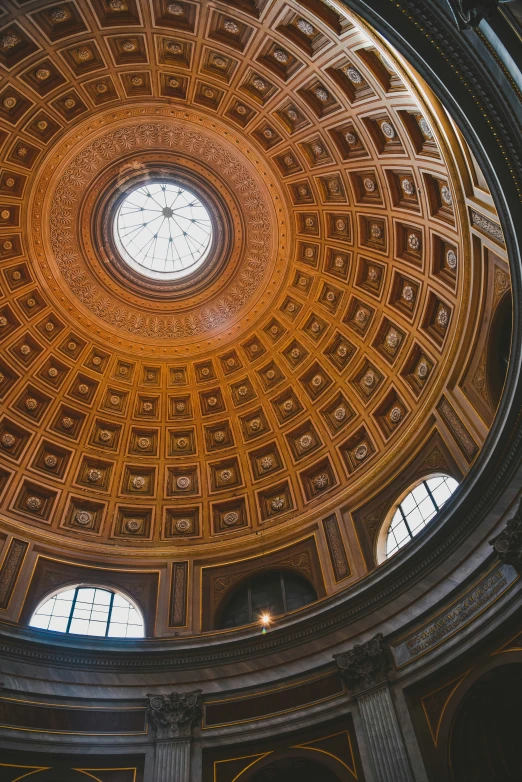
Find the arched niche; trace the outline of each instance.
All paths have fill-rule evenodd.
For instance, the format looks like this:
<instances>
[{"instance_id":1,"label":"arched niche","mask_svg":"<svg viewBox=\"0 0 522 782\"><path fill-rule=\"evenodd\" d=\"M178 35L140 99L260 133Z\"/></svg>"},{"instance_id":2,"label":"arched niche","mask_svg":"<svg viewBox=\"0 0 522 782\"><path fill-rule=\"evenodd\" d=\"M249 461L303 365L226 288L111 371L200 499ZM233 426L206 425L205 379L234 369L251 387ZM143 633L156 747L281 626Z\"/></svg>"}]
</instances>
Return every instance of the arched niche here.
<instances>
[{"instance_id":1,"label":"arched niche","mask_svg":"<svg viewBox=\"0 0 522 782\"><path fill-rule=\"evenodd\" d=\"M296 748L270 754L253 765L237 778L237 782L318 782L341 782L355 777L342 763L332 756L325 753Z\"/></svg>"},{"instance_id":2,"label":"arched niche","mask_svg":"<svg viewBox=\"0 0 522 782\"><path fill-rule=\"evenodd\" d=\"M494 410L499 404L506 378L510 355L512 334L513 309L511 292L507 291L502 297L494 313L488 337L486 371L488 390Z\"/></svg>"},{"instance_id":3,"label":"arched niche","mask_svg":"<svg viewBox=\"0 0 522 782\"><path fill-rule=\"evenodd\" d=\"M81 772L70 767L60 765L57 767L52 767L30 775L34 782L87 782L87 780L92 778Z\"/></svg>"},{"instance_id":4,"label":"arched niche","mask_svg":"<svg viewBox=\"0 0 522 782\"><path fill-rule=\"evenodd\" d=\"M267 615L271 618L275 618L299 609L317 600L317 591L311 582L306 578L290 569L280 568L274 569L270 568L259 571L245 578L232 590L217 612L214 623L215 627L219 629L229 629L248 625L259 621L262 615ZM239 617L241 605L244 608L245 621L234 621L231 615L235 612Z\"/></svg>"},{"instance_id":5,"label":"arched niche","mask_svg":"<svg viewBox=\"0 0 522 782\"><path fill-rule=\"evenodd\" d=\"M482 675L465 694L454 715L449 738L449 754L452 782L518 782L522 777L522 756L519 748L520 738L520 704L522 700L522 662L497 667Z\"/></svg>"}]
</instances>

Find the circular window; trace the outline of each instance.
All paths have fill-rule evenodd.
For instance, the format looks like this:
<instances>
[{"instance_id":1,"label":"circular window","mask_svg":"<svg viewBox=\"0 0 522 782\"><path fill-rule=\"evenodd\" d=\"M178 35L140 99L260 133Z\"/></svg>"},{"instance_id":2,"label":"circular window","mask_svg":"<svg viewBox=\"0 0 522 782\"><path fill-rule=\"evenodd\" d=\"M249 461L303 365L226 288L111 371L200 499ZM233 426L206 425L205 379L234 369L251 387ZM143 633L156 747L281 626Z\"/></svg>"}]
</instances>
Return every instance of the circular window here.
<instances>
[{"instance_id":1,"label":"circular window","mask_svg":"<svg viewBox=\"0 0 522 782\"><path fill-rule=\"evenodd\" d=\"M212 242L213 227L209 212L197 196L185 187L174 182L155 181L135 188L128 192L116 212L114 223L114 238L123 260L133 269L151 279L170 281L186 277L202 266L207 259Z\"/></svg>"}]
</instances>

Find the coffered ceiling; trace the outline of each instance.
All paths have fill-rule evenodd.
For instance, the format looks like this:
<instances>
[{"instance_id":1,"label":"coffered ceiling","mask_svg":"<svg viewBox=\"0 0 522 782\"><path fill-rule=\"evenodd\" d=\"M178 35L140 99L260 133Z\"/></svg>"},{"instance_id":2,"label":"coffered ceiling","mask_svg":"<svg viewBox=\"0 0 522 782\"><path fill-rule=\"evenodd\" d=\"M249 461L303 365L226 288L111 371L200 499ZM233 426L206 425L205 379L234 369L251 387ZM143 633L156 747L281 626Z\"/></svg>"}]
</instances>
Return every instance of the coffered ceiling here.
<instances>
[{"instance_id":1,"label":"coffered ceiling","mask_svg":"<svg viewBox=\"0 0 522 782\"><path fill-rule=\"evenodd\" d=\"M7 528L70 551L140 556L220 556L246 547L259 551L259 533L274 546L317 528L317 520L341 507L351 509L379 493L438 428L462 474L471 460L438 412L443 397L477 451L488 429L482 421L473 426L468 403L454 387L475 343L485 289L482 272L472 256L469 205L472 162L447 116L411 70L362 22L316 0L243 0L239 2L169 2L165 0L94 0L54 2L4 0L0 20L0 329L2 344L0 396L1 512ZM163 288L138 280L121 266L111 240L111 204L129 181L157 172L187 181L212 204L218 240L209 269L184 285ZM347 520L341 534L357 550L354 531Z\"/></svg>"}]
</instances>

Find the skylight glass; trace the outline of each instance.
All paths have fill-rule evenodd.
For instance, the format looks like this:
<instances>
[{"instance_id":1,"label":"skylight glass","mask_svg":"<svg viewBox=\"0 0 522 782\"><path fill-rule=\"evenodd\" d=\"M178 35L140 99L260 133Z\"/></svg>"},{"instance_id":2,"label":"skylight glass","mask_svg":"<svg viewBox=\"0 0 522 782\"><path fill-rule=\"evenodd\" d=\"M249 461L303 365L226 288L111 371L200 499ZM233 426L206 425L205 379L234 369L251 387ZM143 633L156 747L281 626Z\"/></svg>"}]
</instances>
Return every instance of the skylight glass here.
<instances>
[{"instance_id":1,"label":"skylight glass","mask_svg":"<svg viewBox=\"0 0 522 782\"><path fill-rule=\"evenodd\" d=\"M158 181L145 184L129 192L117 210L114 226L114 234L117 246L123 259L135 270L147 277L158 280L176 280L191 274L203 265L208 256L212 242L212 222L208 211L201 201L188 189L178 184Z\"/></svg>"}]
</instances>

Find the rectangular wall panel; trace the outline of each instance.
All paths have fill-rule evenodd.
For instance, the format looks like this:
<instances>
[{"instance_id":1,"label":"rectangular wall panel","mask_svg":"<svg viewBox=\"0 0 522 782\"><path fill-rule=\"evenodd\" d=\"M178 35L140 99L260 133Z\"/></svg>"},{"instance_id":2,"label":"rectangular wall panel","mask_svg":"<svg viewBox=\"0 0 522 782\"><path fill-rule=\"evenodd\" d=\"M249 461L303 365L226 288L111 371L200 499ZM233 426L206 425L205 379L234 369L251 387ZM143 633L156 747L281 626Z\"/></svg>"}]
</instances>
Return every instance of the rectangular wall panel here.
<instances>
[{"instance_id":1,"label":"rectangular wall panel","mask_svg":"<svg viewBox=\"0 0 522 782\"><path fill-rule=\"evenodd\" d=\"M0 608L3 609L7 608L28 547L28 543L19 539L13 538L10 545L4 560L0 569Z\"/></svg>"},{"instance_id":2,"label":"rectangular wall panel","mask_svg":"<svg viewBox=\"0 0 522 782\"><path fill-rule=\"evenodd\" d=\"M323 524L336 581L339 581L351 575L350 569L336 514L332 515L323 520Z\"/></svg>"},{"instance_id":3,"label":"rectangular wall panel","mask_svg":"<svg viewBox=\"0 0 522 782\"><path fill-rule=\"evenodd\" d=\"M187 620L186 612L187 594L188 566L188 561L174 563L172 567L171 586L170 609L169 625L172 627L179 627L186 626Z\"/></svg>"}]
</instances>

